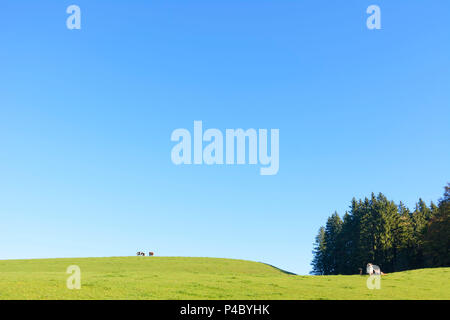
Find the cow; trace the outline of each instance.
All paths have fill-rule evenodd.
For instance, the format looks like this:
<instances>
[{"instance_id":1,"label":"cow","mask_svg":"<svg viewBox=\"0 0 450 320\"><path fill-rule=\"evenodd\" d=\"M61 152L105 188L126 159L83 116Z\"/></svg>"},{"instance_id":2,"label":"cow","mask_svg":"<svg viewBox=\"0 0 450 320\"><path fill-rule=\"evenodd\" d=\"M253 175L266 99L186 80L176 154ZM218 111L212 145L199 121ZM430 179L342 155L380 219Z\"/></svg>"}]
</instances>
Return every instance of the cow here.
<instances>
[{"instance_id":1,"label":"cow","mask_svg":"<svg viewBox=\"0 0 450 320\"><path fill-rule=\"evenodd\" d=\"M154 256L154 252L149 252L149 256Z\"/></svg>"},{"instance_id":2,"label":"cow","mask_svg":"<svg viewBox=\"0 0 450 320\"><path fill-rule=\"evenodd\" d=\"M379 266L375 265L371 264L373 263L368 263L366 267L366 272L370 275L374 275L372 274L379 275L384 275L386 274L382 272Z\"/></svg>"}]
</instances>

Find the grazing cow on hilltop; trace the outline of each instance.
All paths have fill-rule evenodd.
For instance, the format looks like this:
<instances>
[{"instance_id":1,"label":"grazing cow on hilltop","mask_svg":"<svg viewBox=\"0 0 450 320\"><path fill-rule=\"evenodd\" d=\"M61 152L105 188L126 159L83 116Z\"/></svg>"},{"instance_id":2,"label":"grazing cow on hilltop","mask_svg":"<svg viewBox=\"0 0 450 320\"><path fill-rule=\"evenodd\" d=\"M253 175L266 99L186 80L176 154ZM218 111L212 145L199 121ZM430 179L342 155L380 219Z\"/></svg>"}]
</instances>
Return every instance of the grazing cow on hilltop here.
<instances>
[{"instance_id":1,"label":"grazing cow on hilltop","mask_svg":"<svg viewBox=\"0 0 450 320\"><path fill-rule=\"evenodd\" d=\"M154 256L154 252L149 252L149 256Z\"/></svg>"}]
</instances>

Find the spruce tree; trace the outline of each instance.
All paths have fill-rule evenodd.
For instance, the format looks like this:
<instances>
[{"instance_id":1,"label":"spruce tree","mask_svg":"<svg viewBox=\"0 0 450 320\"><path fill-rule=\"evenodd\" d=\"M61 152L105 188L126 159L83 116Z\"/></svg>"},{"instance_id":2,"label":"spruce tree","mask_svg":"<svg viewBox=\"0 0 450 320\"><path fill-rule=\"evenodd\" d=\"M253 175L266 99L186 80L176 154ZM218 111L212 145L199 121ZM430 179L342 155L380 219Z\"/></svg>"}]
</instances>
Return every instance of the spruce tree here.
<instances>
[{"instance_id":1,"label":"spruce tree","mask_svg":"<svg viewBox=\"0 0 450 320\"><path fill-rule=\"evenodd\" d=\"M338 269L337 265L338 261L338 256L340 252L340 249L338 245L338 236L341 230L342 226L342 221L336 211L332 216L328 218L325 228L325 247L324 261L326 274L337 274Z\"/></svg>"},{"instance_id":2,"label":"spruce tree","mask_svg":"<svg viewBox=\"0 0 450 320\"><path fill-rule=\"evenodd\" d=\"M432 216L427 226L427 229L424 238L423 251L425 265L429 267L450 267L450 183L445 188L444 197L440 199L439 205L437 209L432 206L431 209L433 212Z\"/></svg>"},{"instance_id":3,"label":"spruce tree","mask_svg":"<svg viewBox=\"0 0 450 320\"><path fill-rule=\"evenodd\" d=\"M313 268L311 272L309 273L316 275L322 275L327 274L324 272L326 272L324 263L325 243L325 229L324 227L320 227L319 231L315 239L313 253L313 259L311 264Z\"/></svg>"}]
</instances>

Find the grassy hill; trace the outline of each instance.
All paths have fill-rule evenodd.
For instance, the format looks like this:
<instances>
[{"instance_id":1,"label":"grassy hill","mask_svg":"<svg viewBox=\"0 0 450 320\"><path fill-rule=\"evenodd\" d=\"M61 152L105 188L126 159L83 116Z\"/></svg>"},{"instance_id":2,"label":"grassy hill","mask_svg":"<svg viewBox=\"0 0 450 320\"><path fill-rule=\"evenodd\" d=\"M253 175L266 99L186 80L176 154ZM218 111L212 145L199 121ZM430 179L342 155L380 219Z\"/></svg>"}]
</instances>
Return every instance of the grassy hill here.
<instances>
[{"instance_id":1,"label":"grassy hill","mask_svg":"<svg viewBox=\"0 0 450 320\"><path fill-rule=\"evenodd\" d=\"M367 276L304 276L290 275L263 263L238 260L209 258L153 257L114 257L110 258L81 258L25 260L0 260L0 299L450 299L450 268L423 269L390 274L383 277L380 290L369 290L366 286ZM66 286L66 270L69 265L79 265L82 273L82 290L69 290Z\"/></svg>"}]
</instances>

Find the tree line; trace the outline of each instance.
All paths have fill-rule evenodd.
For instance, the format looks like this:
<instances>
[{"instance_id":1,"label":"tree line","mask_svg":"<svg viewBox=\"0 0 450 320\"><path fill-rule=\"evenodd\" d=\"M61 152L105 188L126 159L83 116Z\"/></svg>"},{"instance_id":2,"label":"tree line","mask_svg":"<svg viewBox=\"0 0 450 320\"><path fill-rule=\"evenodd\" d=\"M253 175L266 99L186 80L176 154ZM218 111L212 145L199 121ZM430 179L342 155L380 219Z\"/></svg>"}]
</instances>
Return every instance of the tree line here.
<instances>
[{"instance_id":1,"label":"tree line","mask_svg":"<svg viewBox=\"0 0 450 320\"><path fill-rule=\"evenodd\" d=\"M450 183L447 184L443 197L439 200L437 205L432 202L429 207L421 198L416 205L414 211L409 210L401 201L398 205L387 199L381 192L377 195L373 194L368 198L357 200L353 198L349 211L344 214L342 218L336 212L328 218L325 227L321 227L315 239L311 274L320 275L351 274L359 273L359 268L365 269L365 265L370 262L380 266L383 272L391 272L428 267L450 267Z\"/></svg>"}]
</instances>

